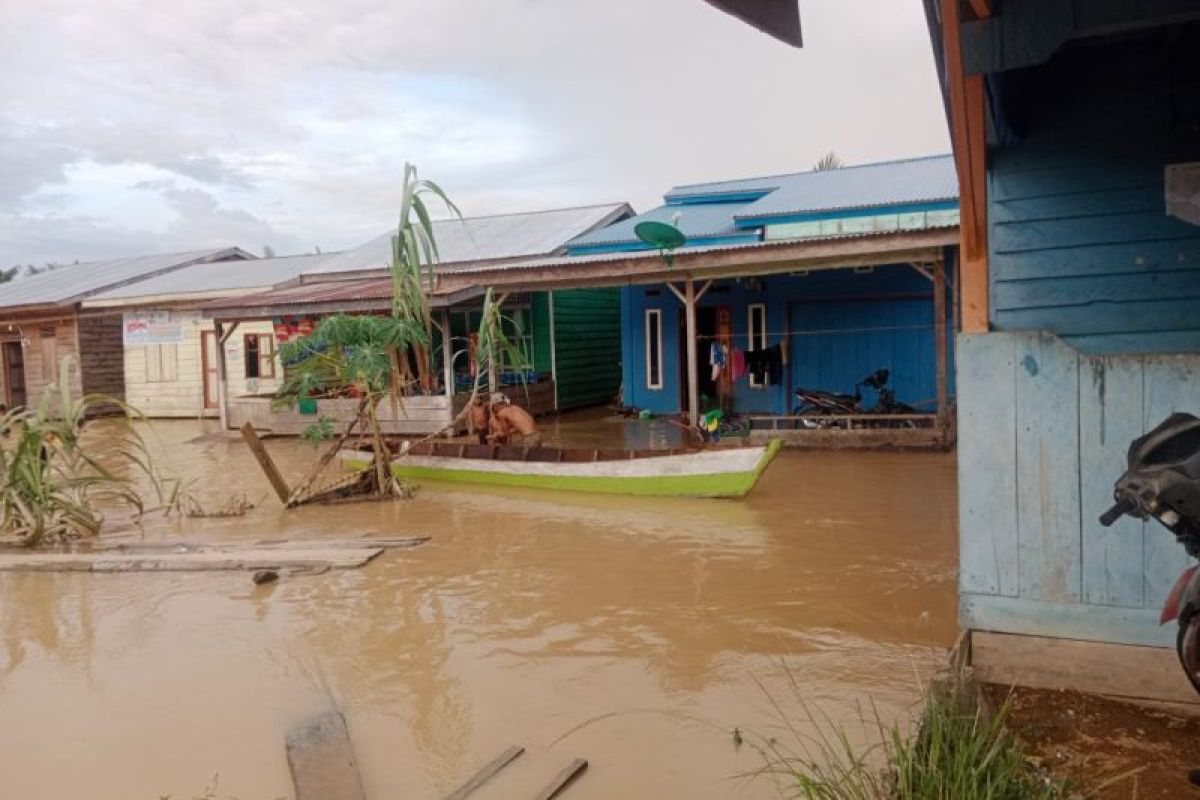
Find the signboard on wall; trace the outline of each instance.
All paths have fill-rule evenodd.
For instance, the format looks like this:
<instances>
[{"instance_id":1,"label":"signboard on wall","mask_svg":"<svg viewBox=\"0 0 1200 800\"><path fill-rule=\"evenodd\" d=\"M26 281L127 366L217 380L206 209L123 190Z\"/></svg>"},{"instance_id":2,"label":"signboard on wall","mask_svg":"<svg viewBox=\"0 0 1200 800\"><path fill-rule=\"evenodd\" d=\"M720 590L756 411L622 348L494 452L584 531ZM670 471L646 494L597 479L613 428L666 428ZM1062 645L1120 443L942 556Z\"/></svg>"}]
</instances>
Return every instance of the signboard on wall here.
<instances>
[{"instance_id":1,"label":"signboard on wall","mask_svg":"<svg viewBox=\"0 0 1200 800\"><path fill-rule=\"evenodd\" d=\"M169 344L182 344L185 340L185 326L191 316L167 311L137 311L123 314L123 344L127 346Z\"/></svg>"}]
</instances>

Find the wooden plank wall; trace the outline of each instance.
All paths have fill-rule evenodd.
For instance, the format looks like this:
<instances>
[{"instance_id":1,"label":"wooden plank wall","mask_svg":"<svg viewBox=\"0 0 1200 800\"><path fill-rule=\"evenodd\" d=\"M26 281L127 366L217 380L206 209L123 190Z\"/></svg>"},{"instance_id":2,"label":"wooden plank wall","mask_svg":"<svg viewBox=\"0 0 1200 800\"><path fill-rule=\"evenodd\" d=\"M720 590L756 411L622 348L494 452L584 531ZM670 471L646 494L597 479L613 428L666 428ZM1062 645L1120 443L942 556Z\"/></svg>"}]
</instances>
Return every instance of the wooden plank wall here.
<instances>
[{"instance_id":1,"label":"wooden plank wall","mask_svg":"<svg viewBox=\"0 0 1200 800\"><path fill-rule=\"evenodd\" d=\"M201 332L214 330L213 321L203 319L198 312L172 311L183 318L184 341L177 345L165 345L176 349L176 377L172 380L151 381L146 362L150 347L137 345L124 348L124 376L127 401L148 416L160 418L210 416L217 417L217 409L203 410ZM273 326L268 321L242 322L226 343L226 353L230 398L254 393L245 377L244 333L273 333ZM283 370L276 357L276 379L258 379L257 394L269 394L277 390Z\"/></svg>"},{"instance_id":2,"label":"wooden plank wall","mask_svg":"<svg viewBox=\"0 0 1200 800\"><path fill-rule=\"evenodd\" d=\"M125 400L124 350L122 342L122 316L118 315L80 317L78 321L82 391L87 394L102 394L121 400Z\"/></svg>"},{"instance_id":3,"label":"wooden plank wall","mask_svg":"<svg viewBox=\"0 0 1200 800\"><path fill-rule=\"evenodd\" d=\"M52 353L54 362L60 366L64 356L72 356L70 382L72 391L78 396L82 393L79 365L79 354L76 321L73 317L59 320L30 323L22 323L21 328L27 341L24 357L27 397L30 404L38 402L48 385L56 384L56 367L51 364L49 357Z\"/></svg>"},{"instance_id":4,"label":"wooden plank wall","mask_svg":"<svg viewBox=\"0 0 1200 800\"><path fill-rule=\"evenodd\" d=\"M1005 74L995 104L1016 134L992 148L989 175L990 268L993 328L1004 330L1048 330L1085 353L1200 351L1200 228L1165 215L1164 168L1166 164L1200 160L1200 28L1181 26L1113 40L1068 45L1051 61L1030 71Z\"/></svg>"},{"instance_id":5,"label":"wooden plank wall","mask_svg":"<svg viewBox=\"0 0 1200 800\"><path fill-rule=\"evenodd\" d=\"M555 357L557 361L558 402L560 410L609 403L616 397L622 378L621 362L622 354L621 333L620 290L613 288L573 289L553 292Z\"/></svg>"},{"instance_id":6,"label":"wooden plank wall","mask_svg":"<svg viewBox=\"0 0 1200 800\"><path fill-rule=\"evenodd\" d=\"M1135 644L1173 644L1174 632L1156 622L1166 592L1189 560L1162 526L1127 519L1106 530L1095 520L1111 503L1112 484L1123 470L1128 442L1177 410L1200 414L1200 354L1087 356L1044 331L958 336L960 544L960 596L962 625L975 629Z\"/></svg>"}]
</instances>

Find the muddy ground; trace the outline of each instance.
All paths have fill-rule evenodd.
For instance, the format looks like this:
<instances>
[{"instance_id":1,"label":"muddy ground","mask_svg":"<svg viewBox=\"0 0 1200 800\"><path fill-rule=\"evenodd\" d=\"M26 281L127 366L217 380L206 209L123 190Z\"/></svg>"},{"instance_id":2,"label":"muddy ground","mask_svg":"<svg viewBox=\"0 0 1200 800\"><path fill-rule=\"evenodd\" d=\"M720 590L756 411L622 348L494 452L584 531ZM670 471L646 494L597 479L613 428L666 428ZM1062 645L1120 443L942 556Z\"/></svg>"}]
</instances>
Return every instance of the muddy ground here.
<instances>
[{"instance_id":1,"label":"muddy ground","mask_svg":"<svg viewBox=\"0 0 1200 800\"><path fill-rule=\"evenodd\" d=\"M1016 732L1032 757L1053 773L1067 778L1082 797L1110 800L1161 798L1175 800L1200 797L1200 788L1189 785L1186 773L1200 766L1200 716L1139 706L1074 692L988 686L988 693L998 707L1008 697L1010 704L1009 726Z\"/></svg>"}]
</instances>

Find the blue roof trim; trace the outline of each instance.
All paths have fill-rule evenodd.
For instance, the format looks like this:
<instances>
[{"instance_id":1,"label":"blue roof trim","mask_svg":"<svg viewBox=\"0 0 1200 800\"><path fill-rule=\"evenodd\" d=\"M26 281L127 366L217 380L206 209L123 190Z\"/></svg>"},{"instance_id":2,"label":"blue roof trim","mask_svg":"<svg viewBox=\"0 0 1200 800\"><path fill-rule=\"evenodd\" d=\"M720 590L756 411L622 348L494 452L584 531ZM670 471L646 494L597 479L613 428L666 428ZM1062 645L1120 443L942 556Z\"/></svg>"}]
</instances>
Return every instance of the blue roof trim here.
<instances>
[{"instance_id":1,"label":"blue roof trim","mask_svg":"<svg viewBox=\"0 0 1200 800\"><path fill-rule=\"evenodd\" d=\"M774 189L765 189L760 191L751 191L689 195L685 194L677 195L667 194L664 198L665 204L669 206L682 206L715 203L722 203L753 202L769 194Z\"/></svg>"},{"instance_id":2,"label":"blue roof trim","mask_svg":"<svg viewBox=\"0 0 1200 800\"><path fill-rule=\"evenodd\" d=\"M801 222L856 218L896 214L902 214L954 210L958 208L959 203L957 199L894 205L887 205L793 214L735 216L735 226L744 229L757 229L765 226Z\"/></svg>"},{"instance_id":3,"label":"blue roof trim","mask_svg":"<svg viewBox=\"0 0 1200 800\"><path fill-rule=\"evenodd\" d=\"M623 242L604 243L588 245L568 246L568 256L578 256L617 252L632 252L656 249L642 241L627 241ZM713 246L750 243L762 241L758 232L735 235L705 237L699 236L689 238L681 250L693 246Z\"/></svg>"}]
</instances>

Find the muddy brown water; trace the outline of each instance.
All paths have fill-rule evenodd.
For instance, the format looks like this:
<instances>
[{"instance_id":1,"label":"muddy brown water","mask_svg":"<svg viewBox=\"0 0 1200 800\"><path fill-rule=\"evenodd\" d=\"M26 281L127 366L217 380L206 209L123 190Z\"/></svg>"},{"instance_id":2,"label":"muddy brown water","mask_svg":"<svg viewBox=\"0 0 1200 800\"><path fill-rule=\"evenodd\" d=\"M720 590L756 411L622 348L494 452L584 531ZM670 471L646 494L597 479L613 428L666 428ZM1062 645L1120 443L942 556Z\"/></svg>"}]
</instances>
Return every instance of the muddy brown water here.
<instances>
[{"instance_id":1,"label":"muddy brown water","mask_svg":"<svg viewBox=\"0 0 1200 800\"><path fill-rule=\"evenodd\" d=\"M576 755L589 759L590 771L564 795L570 798L653 797L777 797L771 779L743 777L761 768L756 735L798 752L797 736L812 733L805 709L848 723L855 738L868 738L876 715L886 723L908 720L921 681L942 662L955 637L955 460L946 454L784 452L745 501L602 496L424 484L414 500L282 511L242 443L191 421L155 423L154 447L172 468L196 479L201 497L214 506L235 490L264 502L242 518L172 521L151 518L135 529L114 518L109 537L146 542L430 534L429 545L386 553L363 569L289 578L257 588L245 574L0 574L0 798L192 798L218 779L217 796L252 800L292 796L283 743L286 729L334 702L346 716L369 798L441 797L511 743L528 751L475 797L528 797ZM553 427L550 441L669 445L678 434L669 426L588 417ZM315 455L303 442L271 439L267 446L295 481ZM798 728L794 733L780 719L781 708ZM738 748L731 730L747 734Z\"/></svg>"}]
</instances>

